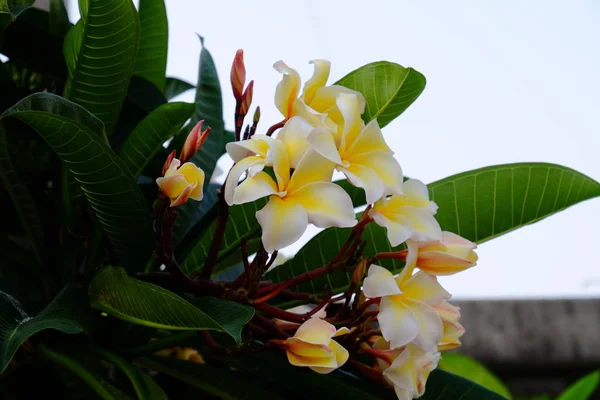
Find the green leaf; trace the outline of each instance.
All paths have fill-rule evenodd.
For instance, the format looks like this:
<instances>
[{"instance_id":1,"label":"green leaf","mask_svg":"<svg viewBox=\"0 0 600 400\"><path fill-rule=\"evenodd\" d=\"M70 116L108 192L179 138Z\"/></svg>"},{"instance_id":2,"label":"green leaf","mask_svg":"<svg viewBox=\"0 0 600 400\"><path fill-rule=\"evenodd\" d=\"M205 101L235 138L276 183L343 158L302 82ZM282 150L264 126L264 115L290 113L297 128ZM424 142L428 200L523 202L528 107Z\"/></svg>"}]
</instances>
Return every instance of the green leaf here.
<instances>
[{"instance_id":1,"label":"green leaf","mask_svg":"<svg viewBox=\"0 0 600 400\"><path fill-rule=\"evenodd\" d=\"M469 380L510 400L512 397L507 387L481 363L471 358L461 354L445 352L439 364L439 368L446 371Z\"/></svg>"},{"instance_id":2,"label":"green leaf","mask_svg":"<svg viewBox=\"0 0 600 400\"><path fill-rule=\"evenodd\" d=\"M148 80L154 84L162 91L165 86L165 77L167 60L168 40L168 24L166 11L164 0L139 0L140 38L139 47L135 62L134 73Z\"/></svg>"},{"instance_id":3,"label":"green leaf","mask_svg":"<svg viewBox=\"0 0 600 400\"><path fill-rule=\"evenodd\" d=\"M590 399L598 387L600 380L600 371L594 371L594 372L585 376L577 381L566 389L556 400L583 400Z\"/></svg>"},{"instance_id":4,"label":"green leaf","mask_svg":"<svg viewBox=\"0 0 600 400\"><path fill-rule=\"evenodd\" d=\"M0 0L0 34L2 34L6 27L11 23L24 11L28 8L32 6L35 0Z\"/></svg>"},{"instance_id":5,"label":"green leaf","mask_svg":"<svg viewBox=\"0 0 600 400\"><path fill-rule=\"evenodd\" d=\"M542 219L577 203L600 195L600 184L592 179L567 167L544 163L517 163L482 168L451 176L428 185L431 198L439 207L436 217L443 230L454 232L476 243L481 243ZM267 279L281 281L323 265L334 257L349 235L350 229L329 228L321 232L301 249L294 258L267 274ZM365 255L370 256L399 249L390 247L385 230L372 222L366 228L363 237L366 241ZM349 273L337 272L302 285L299 290L320 291L330 289L336 294L347 288L350 277ZM397 260L384 260L381 264L397 274L404 264Z\"/></svg>"},{"instance_id":6,"label":"green leaf","mask_svg":"<svg viewBox=\"0 0 600 400\"><path fill-rule=\"evenodd\" d=\"M29 190L21 180L10 158L10 150L8 146L6 130L1 122L0 125L0 179L8 193L19 216L23 228L29 239L29 243L35 255L38 264L42 265L42 251L44 243L43 239L44 235L39 214L32 196Z\"/></svg>"},{"instance_id":7,"label":"green leaf","mask_svg":"<svg viewBox=\"0 0 600 400\"><path fill-rule=\"evenodd\" d=\"M222 307L222 309L203 311L186 300L167 290L155 285L144 282L128 277L124 269L112 267L106 267L96 275L89 288L92 307L104 312L114 317L139 325L172 330L212 330L230 333L235 340L240 334L236 332L252 317L251 311L238 305L232 306L227 302L214 302L208 301L207 305L211 307ZM219 321L228 326L223 326L211 316L224 316L225 320Z\"/></svg>"},{"instance_id":8,"label":"green leaf","mask_svg":"<svg viewBox=\"0 0 600 400\"><path fill-rule=\"evenodd\" d=\"M53 149L74 175L110 241L117 257L123 264L134 269L140 269L149 256L151 244L151 226L148 209L142 194L129 172L126 166L108 146L104 138L97 134L103 131L101 122L82 107L57 96L47 93L36 93L24 99L2 114L1 118L14 117L24 122L35 130Z\"/></svg>"},{"instance_id":9,"label":"green leaf","mask_svg":"<svg viewBox=\"0 0 600 400\"><path fill-rule=\"evenodd\" d=\"M242 329L254 316L254 308L252 307L235 302L212 297L201 297L197 298L188 298L189 302L206 313L210 317L218 323L237 343L241 343L242 339L241 335Z\"/></svg>"},{"instance_id":10,"label":"green leaf","mask_svg":"<svg viewBox=\"0 0 600 400\"><path fill-rule=\"evenodd\" d=\"M78 376L104 400L127 400L131 399L118 389L109 383L100 376L88 369L88 367L74 356L70 354L68 355L49 348L49 347L40 344L39 349L41 356L69 370Z\"/></svg>"},{"instance_id":11,"label":"green leaf","mask_svg":"<svg viewBox=\"0 0 600 400\"><path fill-rule=\"evenodd\" d=\"M223 272L224 268L219 268L219 263L224 261L230 256L234 256L238 263L241 259L240 247L242 239L250 240L260 235L260 227L257 222L255 214L259 210L266 204L266 199L259 199L257 201L237 206L233 206L229 208L229 216L220 250L217 259L217 266L212 273L216 275ZM214 221L202 237L189 252L184 252L181 266L184 271L191 273L201 269L208 254L213 239L216 226L216 221ZM230 266L235 265L236 261L228 265Z\"/></svg>"},{"instance_id":12,"label":"green leaf","mask_svg":"<svg viewBox=\"0 0 600 400\"><path fill-rule=\"evenodd\" d=\"M138 14L131 0L80 0L81 21L69 31L64 44L64 54L68 68L68 78L64 93L65 97L80 104L104 122L108 136L112 134L127 92L135 61L140 33Z\"/></svg>"},{"instance_id":13,"label":"green leaf","mask_svg":"<svg viewBox=\"0 0 600 400\"><path fill-rule=\"evenodd\" d=\"M49 27L49 31L54 34L60 37L65 37L72 25L70 22L64 0L50 0Z\"/></svg>"},{"instance_id":14,"label":"green leaf","mask_svg":"<svg viewBox=\"0 0 600 400\"><path fill-rule=\"evenodd\" d=\"M179 79L171 77L167 77L164 91L165 97L169 100L192 89L194 89L194 85Z\"/></svg>"},{"instance_id":15,"label":"green leaf","mask_svg":"<svg viewBox=\"0 0 600 400\"><path fill-rule=\"evenodd\" d=\"M66 286L57 296L54 300L35 316L29 316L21 306L18 300L0 290L0 373L4 371L20 345L31 336L45 329L55 329L68 334L78 334L87 330L88 322L88 315L87 296L83 288L76 286Z\"/></svg>"},{"instance_id":16,"label":"green leaf","mask_svg":"<svg viewBox=\"0 0 600 400\"><path fill-rule=\"evenodd\" d=\"M197 243L205 232L209 225L215 219L218 209L218 198L217 191L222 186L217 184L208 184L204 189L204 198L199 202L189 201L182 207L178 207L178 216L173 227L173 246L176 247L184 240L193 245ZM190 237L186 237L189 233Z\"/></svg>"},{"instance_id":17,"label":"green leaf","mask_svg":"<svg viewBox=\"0 0 600 400\"><path fill-rule=\"evenodd\" d=\"M164 142L173 136L191 116L195 109L195 104L177 102L175 103L167 103L157 108L141 121L125 141L119 153L119 156L127 166L133 177L137 179L146 166L159 151L163 146Z\"/></svg>"},{"instance_id":18,"label":"green leaf","mask_svg":"<svg viewBox=\"0 0 600 400\"><path fill-rule=\"evenodd\" d=\"M363 94L366 100L366 108L362 117L366 123L376 118L382 128L405 111L419 96L424 90L426 83L425 77L419 72L412 68L407 68L395 63L384 61L380 61L365 65L341 78L336 84L355 90Z\"/></svg>"},{"instance_id":19,"label":"green leaf","mask_svg":"<svg viewBox=\"0 0 600 400\"><path fill-rule=\"evenodd\" d=\"M106 360L112 363L123 371L132 384L133 387L139 400L167 400L168 398L160 386L154 382L154 380L140 369L136 367L123 358L104 349L98 348L97 347L93 349Z\"/></svg>"}]
</instances>

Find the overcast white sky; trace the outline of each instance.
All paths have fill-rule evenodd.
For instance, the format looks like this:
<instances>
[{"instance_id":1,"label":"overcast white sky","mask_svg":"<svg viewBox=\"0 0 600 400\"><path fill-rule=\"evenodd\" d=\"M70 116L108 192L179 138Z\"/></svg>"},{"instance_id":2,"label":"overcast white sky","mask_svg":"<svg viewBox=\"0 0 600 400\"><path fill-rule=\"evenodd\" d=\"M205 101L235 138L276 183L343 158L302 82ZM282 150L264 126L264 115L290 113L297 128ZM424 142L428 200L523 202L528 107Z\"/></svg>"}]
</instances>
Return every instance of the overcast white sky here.
<instances>
[{"instance_id":1,"label":"overcast white sky","mask_svg":"<svg viewBox=\"0 0 600 400\"><path fill-rule=\"evenodd\" d=\"M201 34L218 67L225 97L224 102L227 126L232 127L234 102L230 94L228 76L232 58L238 48L244 48L249 79L255 79L255 103L261 106L263 128L280 120L273 104L273 93L280 76L271 65L281 58L308 79L313 70L307 61L318 57L332 61L332 82L354 69L372 61L387 60L414 67L426 76L428 83L424 93L405 113L384 129L386 139L397 155L406 175L430 182L455 173L488 165L527 161L544 161L567 165L600 181L600 75L600 1L514 1L492 2L468 1L439 2L379 1L229 1L211 2L167 0L170 29L168 75L195 82L200 45L195 33ZM597 296L600 292L599 230L600 198L586 202L536 224L481 245L479 249L480 261L478 267L440 281L457 297L562 297ZM182 100L193 100L190 92Z\"/></svg>"}]
</instances>

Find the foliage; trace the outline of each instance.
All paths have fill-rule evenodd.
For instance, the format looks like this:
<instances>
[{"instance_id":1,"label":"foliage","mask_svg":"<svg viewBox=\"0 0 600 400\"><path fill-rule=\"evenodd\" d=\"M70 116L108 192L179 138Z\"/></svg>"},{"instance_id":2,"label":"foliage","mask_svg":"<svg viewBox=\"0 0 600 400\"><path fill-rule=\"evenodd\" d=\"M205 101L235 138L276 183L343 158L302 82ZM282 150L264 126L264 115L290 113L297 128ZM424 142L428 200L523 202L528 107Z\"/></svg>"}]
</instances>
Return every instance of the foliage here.
<instances>
[{"instance_id":1,"label":"foliage","mask_svg":"<svg viewBox=\"0 0 600 400\"><path fill-rule=\"evenodd\" d=\"M214 61L202 38L197 85L166 76L168 27L163 0L142 0L137 11L132 0L79 0L82 19L72 26L61 1L51 1L50 13L31 8L32 1L0 0L0 53L10 58L0 66L0 202L5 214L0 230L0 246L4 262L0 273L0 368L10 389L23 373L47 376L67 399L93 395L105 399L161 399L191 396L217 398L328 398L395 399L392 385L369 355L384 361L374 343L385 334L371 327L382 295L367 299L360 289L369 264L378 262L394 274L402 272L408 259L405 240L396 245L372 215L386 205L379 200L354 217L353 207L365 206L369 187L355 187L353 178L321 186L347 206L352 224L326 224L334 209L321 215L325 229L284 264L266 272L276 263L278 246L271 249L261 213L276 201L258 196L237 204L227 197L227 185L208 183L222 155L253 135L280 131L271 139L280 139L302 104L316 108L304 117L321 113L323 126L338 126L343 114L337 103L319 110L328 100L364 96L363 122L379 129L403 113L425 89L425 77L415 69L384 61L368 64L342 77L335 85L288 99L293 106L282 109L287 122L264 126L258 110L251 116L253 81L246 88L242 52L236 54L232 75L236 105L234 133L225 130L223 95ZM452 176L427 185L430 199L438 205L438 226L480 244L600 194L600 183L564 166L541 163L521 163L488 167ZM349 362L326 376L291 365L284 355L289 338L327 306L328 322L354 329L330 341L350 350ZM427 383L423 399L499 399L508 393L478 365L449 355L431 376L421 371ZM269 155L241 186L257 176L291 186L272 195L292 202L293 183L305 168L318 175L317 164L286 166L287 182ZM560 398L583 398L598 382L597 373L575 385ZM309 304L314 310L292 313L281 308L288 303ZM194 88L195 103L175 102L171 99ZM291 68L277 64L285 79L294 79ZM393 353L409 351L412 342L389 350ZM169 163L172 150L186 168ZM185 183L186 189L173 194L173 182ZM333 89L337 97L322 94ZM365 125L355 117L359 130Z\"/></svg>"}]
</instances>

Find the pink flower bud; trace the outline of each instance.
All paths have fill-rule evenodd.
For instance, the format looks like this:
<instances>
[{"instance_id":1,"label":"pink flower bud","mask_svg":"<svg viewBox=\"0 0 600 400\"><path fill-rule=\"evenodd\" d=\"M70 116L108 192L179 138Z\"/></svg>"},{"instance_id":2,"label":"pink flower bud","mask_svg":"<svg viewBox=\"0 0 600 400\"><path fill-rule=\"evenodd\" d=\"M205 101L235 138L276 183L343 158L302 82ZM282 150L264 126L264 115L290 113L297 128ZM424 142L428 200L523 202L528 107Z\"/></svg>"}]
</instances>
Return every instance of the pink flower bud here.
<instances>
[{"instance_id":1,"label":"pink flower bud","mask_svg":"<svg viewBox=\"0 0 600 400\"><path fill-rule=\"evenodd\" d=\"M234 96L237 101L241 100L246 78L246 72L243 57L243 50L239 49L236 53L232 66L230 78Z\"/></svg>"},{"instance_id":2,"label":"pink flower bud","mask_svg":"<svg viewBox=\"0 0 600 400\"><path fill-rule=\"evenodd\" d=\"M190 131L182 149L180 158L181 162L185 162L189 160L201 147L207 138L212 128L208 127L203 131L201 130L204 120L199 121L195 127Z\"/></svg>"},{"instance_id":3,"label":"pink flower bud","mask_svg":"<svg viewBox=\"0 0 600 400\"><path fill-rule=\"evenodd\" d=\"M253 94L253 79L248 85L242 96L240 107L240 115L244 116L248 113L250 106L252 102Z\"/></svg>"}]
</instances>

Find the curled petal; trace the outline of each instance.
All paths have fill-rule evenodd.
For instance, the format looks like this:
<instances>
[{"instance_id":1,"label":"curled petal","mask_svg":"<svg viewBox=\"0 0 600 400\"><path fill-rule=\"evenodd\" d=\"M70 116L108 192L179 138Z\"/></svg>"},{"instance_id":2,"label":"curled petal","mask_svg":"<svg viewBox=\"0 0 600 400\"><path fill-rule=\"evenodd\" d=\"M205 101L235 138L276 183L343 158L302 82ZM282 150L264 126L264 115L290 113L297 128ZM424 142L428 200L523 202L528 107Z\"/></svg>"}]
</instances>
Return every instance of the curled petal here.
<instances>
[{"instance_id":1,"label":"curled petal","mask_svg":"<svg viewBox=\"0 0 600 400\"><path fill-rule=\"evenodd\" d=\"M276 88L275 99L275 104L278 109L286 119L292 117L294 101L298 98L300 83L300 77L296 70L289 67L282 61L279 61L274 64L274 68L279 72L283 74L283 78Z\"/></svg>"},{"instance_id":2,"label":"curled petal","mask_svg":"<svg viewBox=\"0 0 600 400\"><path fill-rule=\"evenodd\" d=\"M276 176L278 187L278 191L283 191L287 189L290 177L290 165L286 147L282 141L272 139L270 142L270 147L268 153L267 151L266 165L271 166Z\"/></svg>"},{"instance_id":3,"label":"curled petal","mask_svg":"<svg viewBox=\"0 0 600 400\"><path fill-rule=\"evenodd\" d=\"M418 245L415 241L407 240L407 246L408 250L404 268L403 269L396 279L396 281L399 287L404 287L405 284L412 275L415 268L417 264L418 250Z\"/></svg>"},{"instance_id":4,"label":"curled petal","mask_svg":"<svg viewBox=\"0 0 600 400\"><path fill-rule=\"evenodd\" d=\"M352 94L357 96L358 100L358 109L360 114L364 113L366 102L364 97L361 93L345 87L337 85L330 85L318 89L316 92L314 97L310 103L311 108L312 108L318 112L327 112L334 122L339 125L343 123L343 117L336 103L337 98L341 94Z\"/></svg>"},{"instance_id":5,"label":"curled petal","mask_svg":"<svg viewBox=\"0 0 600 400\"><path fill-rule=\"evenodd\" d=\"M380 305L380 311L378 315L378 319L383 337L390 342L390 347L393 349L401 347L413 341L418 336L420 327L418 319L410 308L402 300L400 295L394 296L386 296L382 298Z\"/></svg>"},{"instance_id":6,"label":"curled petal","mask_svg":"<svg viewBox=\"0 0 600 400\"><path fill-rule=\"evenodd\" d=\"M279 192L275 183L269 175L263 171L254 176L246 178L235 190L233 196L232 204L243 204L251 202L263 197L269 196Z\"/></svg>"},{"instance_id":7,"label":"curled petal","mask_svg":"<svg viewBox=\"0 0 600 400\"><path fill-rule=\"evenodd\" d=\"M235 163L249 156L259 155L265 158L269 149L269 141L263 139L267 136L261 135L254 135L252 139L235 142L226 143L226 151Z\"/></svg>"},{"instance_id":8,"label":"curled petal","mask_svg":"<svg viewBox=\"0 0 600 400\"><path fill-rule=\"evenodd\" d=\"M254 166L259 165L263 166L265 162L265 158L258 156L252 156L241 160L234 165L230 171L226 180L224 196L226 201L228 205L233 205L235 188L237 188L239 181L243 173L249 169Z\"/></svg>"},{"instance_id":9,"label":"curled petal","mask_svg":"<svg viewBox=\"0 0 600 400\"><path fill-rule=\"evenodd\" d=\"M375 265L371 265L368 271L368 275L363 284L363 292L366 297L373 298L402 294L397 284L392 273L385 268Z\"/></svg>"},{"instance_id":10,"label":"curled petal","mask_svg":"<svg viewBox=\"0 0 600 400\"><path fill-rule=\"evenodd\" d=\"M177 198L181 193L188 185L188 183L183 175L179 174L172 175L157 178L156 182L160 189L165 195L171 199Z\"/></svg>"},{"instance_id":11,"label":"curled petal","mask_svg":"<svg viewBox=\"0 0 600 400\"><path fill-rule=\"evenodd\" d=\"M191 162L187 162L180 167L178 171L180 173L184 176L189 185L193 187L189 194L189 198L194 200L199 201L203 199L203 185L205 177L204 171Z\"/></svg>"},{"instance_id":12,"label":"curled petal","mask_svg":"<svg viewBox=\"0 0 600 400\"><path fill-rule=\"evenodd\" d=\"M297 201L286 201L273 194L265 207L256 213L256 217L262 229L262 241L266 251L270 253L283 248L292 244L298 240L306 230L308 223L308 216L306 211Z\"/></svg>"},{"instance_id":13,"label":"curled petal","mask_svg":"<svg viewBox=\"0 0 600 400\"><path fill-rule=\"evenodd\" d=\"M312 344L329 345L331 339L336 333L336 327L322 319L317 319L311 318L303 323L298 329L294 337L296 338Z\"/></svg>"},{"instance_id":14,"label":"curled petal","mask_svg":"<svg viewBox=\"0 0 600 400\"><path fill-rule=\"evenodd\" d=\"M300 356L288 351L286 353L289 361L292 365L300 367L310 367L311 369L318 368L336 369L338 365L336 359L333 355L329 357L310 357Z\"/></svg>"},{"instance_id":15,"label":"curled petal","mask_svg":"<svg viewBox=\"0 0 600 400\"><path fill-rule=\"evenodd\" d=\"M328 339L326 344L317 344L308 342L296 337L291 337L286 340L285 346L285 350L293 353L299 356L315 358L320 357L330 357L334 354L329 346L330 339Z\"/></svg>"},{"instance_id":16,"label":"curled petal","mask_svg":"<svg viewBox=\"0 0 600 400\"><path fill-rule=\"evenodd\" d=\"M451 294L444 289L439 283L436 277L428 274L422 271L419 271L408 279L401 287L401 289L404 295L409 298L420 301L429 305L434 305L443 300L451 299Z\"/></svg>"},{"instance_id":17,"label":"curled petal","mask_svg":"<svg viewBox=\"0 0 600 400\"><path fill-rule=\"evenodd\" d=\"M187 185L180 193L175 199L171 199L170 207L176 207L182 205L189 199L190 195L194 188L195 187L191 185Z\"/></svg>"},{"instance_id":18,"label":"curled petal","mask_svg":"<svg viewBox=\"0 0 600 400\"><path fill-rule=\"evenodd\" d=\"M403 175L401 167L398 162L391 153L376 151L374 151L369 153L360 155L354 155L349 158L351 165L355 164L364 166L375 172L383 184L384 195L402 195L402 189ZM380 199L378 197L375 201Z\"/></svg>"},{"instance_id":19,"label":"curled petal","mask_svg":"<svg viewBox=\"0 0 600 400\"><path fill-rule=\"evenodd\" d=\"M385 192L384 183L377 173L372 169L366 166L356 163L351 163L347 166L337 168L345 174L349 182L356 186L364 189L366 198L367 204L372 204L381 199Z\"/></svg>"},{"instance_id":20,"label":"curled petal","mask_svg":"<svg viewBox=\"0 0 600 400\"><path fill-rule=\"evenodd\" d=\"M285 145L289 157L289 161L291 168L297 168L299 162L302 157L310 146L307 137L313 128L306 120L300 117L294 116L288 120L282 129L277 135L277 138Z\"/></svg>"},{"instance_id":21,"label":"curled petal","mask_svg":"<svg viewBox=\"0 0 600 400\"><path fill-rule=\"evenodd\" d=\"M361 131L363 126L358 98L355 94L340 94L337 99L336 103L342 115L344 120L341 139L340 152L342 153L351 147Z\"/></svg>"},{"instance_id":22,"label":"curled petal","mask_svg":"<svg viewBox=\"0 0 600 400\"><path fill-rule=\"evenodd\" d=\"M376 120L372 120L365 127L351 145L345 150L357 155L369 153L373 151L377 151L394 154L393 152L386 143L380 128Z\"/></svg>"},{"instance_id":23,"label":"curled petal","mask_svg":"<svg viewBox=\"0 0 600 400\"><path fill-rule=\"evenodd\" d=\"M431 213L435 214L437 210L437 205L433 202L429 200L429 195L427 187L422 181L415 179L410 179L403 183L403 191L406 197L402 200L405 205L413 206L419 208L424 208L428 209Z\"/></svg>"},{"instance_id":24,"label":"curled petal","mask_svg":"<svg viewBox=\"0 0 600 400\"><path fill-rule=\"evenodd\" d=\"M418 321L419 325L419 330L418 334L414 339L414 344L428 352L435 352L439 343L443 336L443 325L441 319L432 307L424 303L410 299L406 299L405 303L413 313Z\"/></svg>"},{"instance_id":25,"label":"curled petal","mask_svg":"<svg viewBox=\"0 0 600 400\"><path fill-rule=\"evenodd\" d=\"M307 212L309 221L319 228L335 227L351 227L357 223L351 199L345 191L337 185L329 182L313 182L303 186L300 190L294 191L293 198L302 205Z\"/></svg>"},{"instance_id":26,"label":"curled petal","mask_svg":"<svg viewBox=\"0 0 600 400\"><path fill-rule=\"evenodd\" d=\"M332 368L333 367L328 367L310 366L311 369L316 372L322 374L327 374L344 365L349 357L349 353L344 347L339 344L334 340L331 340L330 347L333 352L334 357L332 358L335 360L336 366Z\"/></svg>"},{"instance_id":27,"label":"curled petal","mask_svg":"<svg viewBox=\"0 0 600 400\"><path fill-rule=\"evenodd\" d=\"M319 59L310 61L311 64L314 64L314 73L312 77L305 84L303 91L303 99L306 104L310 104L313 99L316 92L319 88L324 87L328 79L330 71L330 62L326 60L321 60Z\"/></svg>"},{"instance_id":28,"label":"curled petal","mask_svg":"<svg viewBox=\"0 0 600 400\"><path fill-rule=\"evenodd\" d=\"M414 229L412 222L408 219L402 216L396 216L395 220L391 220L377 209L377 202L375 206L369 212L369 216L380 226L386 228L387 232L387 236L391 246L395 247L406 241L413 235Z\"/></svg>"},{"instance_id":29,"label":"curled petal","mask_svg":"<svg viewBox=\"0 0 600 400\"><path fill-rule=\"evenodd\" d=\"M325 129L321 127L318 127L311 131L307 138L307 140L313 150L317 152L325 158L338 165L341 165L342 163L333 135Z\"/></svg>"}]
</instances>

